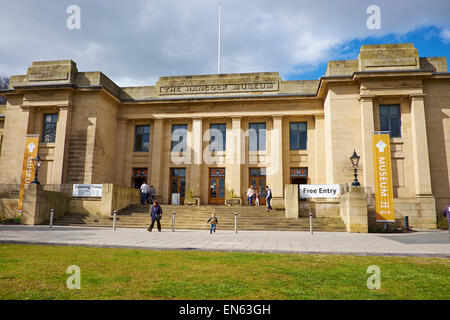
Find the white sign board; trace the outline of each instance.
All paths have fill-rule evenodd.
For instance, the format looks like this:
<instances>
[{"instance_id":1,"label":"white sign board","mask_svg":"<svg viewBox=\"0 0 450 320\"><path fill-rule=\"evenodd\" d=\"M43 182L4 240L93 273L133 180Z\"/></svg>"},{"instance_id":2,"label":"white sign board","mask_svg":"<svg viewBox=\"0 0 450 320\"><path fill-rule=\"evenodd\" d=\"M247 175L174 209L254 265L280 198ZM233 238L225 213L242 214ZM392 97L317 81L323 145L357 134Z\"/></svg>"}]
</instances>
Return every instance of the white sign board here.
<instances>
[{"instance_id":1,"label":"white sign board","mask_svg":"<svg viewBox=\"0 0 450 320\"><path fill-rule=\"evenodd\" d=\"M102 184L74 184L73 187L73 196L76 197L101 197L102 195Z\"/></svg>"},{"instance_id":2,"label":"white sign board","mask_svg":"<svg viewBox=\"0 0 450 320\"><path fill-rule=\"evenodd\" d=\"M299 184L299 189L300 199L317 198L339 198L340 194L340 184L321 185Z\"/></svg>"},{"instance_id":3,"label":"white sign board","mask_svg":"<svg viewBox=\"0 0 450 320\"><path fill-rule=\"evenodd\" d=\"M180 194L178 193L172 193L172 199L171 204L174 205L180 205Z\"/></svg>"}]
</instances>

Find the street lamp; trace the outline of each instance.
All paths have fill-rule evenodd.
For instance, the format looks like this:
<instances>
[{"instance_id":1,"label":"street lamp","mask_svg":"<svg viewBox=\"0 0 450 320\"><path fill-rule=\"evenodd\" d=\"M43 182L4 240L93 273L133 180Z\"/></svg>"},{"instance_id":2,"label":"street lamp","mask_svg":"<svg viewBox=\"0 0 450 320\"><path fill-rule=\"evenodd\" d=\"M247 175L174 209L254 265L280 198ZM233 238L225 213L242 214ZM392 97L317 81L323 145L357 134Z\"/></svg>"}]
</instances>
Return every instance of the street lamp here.
<instances>
[{"instance_id":1,"label":"street lamp","mask_svg":"<svg viewBox=\"0 0 450 320\"><path fill-rule=\"evenodd\" d=\"M35 174L34 181L30 183L33 184L40 184L37 177L38 177L38 170L41 165L42 161L39 156L39 154L38 153L37 157L32 159L35 165Z\"/></svg>"},{"instance_id":2,"label":"street lamp","mask_svg":"<svg viewBox=\"0 0 450 320\"><path fill-rule=\"evenodd\" d=\"M354 149L353 155L350 158L352 165L352 166L354 170L354 176L355 178L352 184L352 186L361 186L357 178L357 170L360 158L360 155L359 157Z\"/></svg>"}]
</instances>

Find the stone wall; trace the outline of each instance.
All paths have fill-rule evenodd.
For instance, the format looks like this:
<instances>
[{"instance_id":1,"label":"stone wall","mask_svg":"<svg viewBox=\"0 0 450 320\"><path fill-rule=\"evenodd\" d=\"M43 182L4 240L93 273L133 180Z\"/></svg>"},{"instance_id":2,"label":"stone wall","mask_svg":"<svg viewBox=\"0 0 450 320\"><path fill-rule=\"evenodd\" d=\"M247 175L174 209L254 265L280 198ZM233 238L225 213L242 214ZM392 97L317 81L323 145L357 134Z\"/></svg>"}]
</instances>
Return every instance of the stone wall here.
<instances>
[{"instance_id":1,"label":"stone wall","mask_svg":"<svg viewBox=\"0 0 450 320\"><path fill-rule=\"evenodd\" d=\"M23 198L23 210L21 220L21 224L30 225L34 225L48 223L50 216L50 210L54 209L54 218L64 215L69 209L69 201L70 197L63 193L60 192L44 191L41 185L32 185L25 191Z\"/></svg>"}]
</instances>

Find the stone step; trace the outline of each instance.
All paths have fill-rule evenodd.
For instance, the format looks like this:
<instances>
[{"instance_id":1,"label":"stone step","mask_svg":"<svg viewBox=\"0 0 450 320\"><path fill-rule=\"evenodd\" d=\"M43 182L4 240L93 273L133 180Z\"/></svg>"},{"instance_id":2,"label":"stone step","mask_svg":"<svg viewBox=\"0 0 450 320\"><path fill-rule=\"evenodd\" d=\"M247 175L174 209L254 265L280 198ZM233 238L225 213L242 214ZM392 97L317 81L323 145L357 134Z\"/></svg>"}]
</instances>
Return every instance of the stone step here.
<instances>
[{"instance_id":1,"label":"stone step","mask_svg":"<svg viewBox=\"0 0 450 320\"><path fill-rule=\"evenodd\" d=\"M164 213L162 224L163 228L167 229L171 229L172 225L172 211L175 210L175 223L176 229L192 229L205 230L209 229L209 224L205 223L214 212L219 221L218 228L222 230L234 230L235 216L234 212L238 212L238 226L239 230L274 230L309 231L309 218L301 218L297 219L285 218L283 210L274 210L268 213L265 207L251 207L205 206L183 206L161 205ZM137 228L147 228L151 221L149 214L150 205L132 205L118 212L116 223L116 227ZM69 214L55 219L54 224L57 225L81 226L112 227L113 221L113 217L107 217L83 214ZM345 226L340 218L332 217L334 218L313 218L313 230L318 231L345 231Z\"/></svg>"}]
</instances>

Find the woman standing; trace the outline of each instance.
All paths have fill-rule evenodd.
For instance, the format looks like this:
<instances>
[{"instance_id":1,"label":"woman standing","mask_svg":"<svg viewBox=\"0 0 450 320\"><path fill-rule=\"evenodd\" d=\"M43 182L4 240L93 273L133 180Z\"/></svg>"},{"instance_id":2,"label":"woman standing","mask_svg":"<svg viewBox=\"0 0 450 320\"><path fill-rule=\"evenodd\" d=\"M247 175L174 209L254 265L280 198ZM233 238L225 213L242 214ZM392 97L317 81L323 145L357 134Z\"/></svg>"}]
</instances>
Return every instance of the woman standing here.
<instances>
[{"instance_id":1,"label":"woman standing","mask_svg":"<svg viewBox=\"0 0 450 320\"><path fill-rule=\"evenodd\" d=\"M147 230L151 233L154 226L155 220L157 223L157 227L159 232L161 232L161 225L160 221L162 217L163 212L156 199L153 201L153 205L151 208L151 212L150 210L151 216L151 220L152 220L151 224Z\"/></svg>"}]
</instances>

